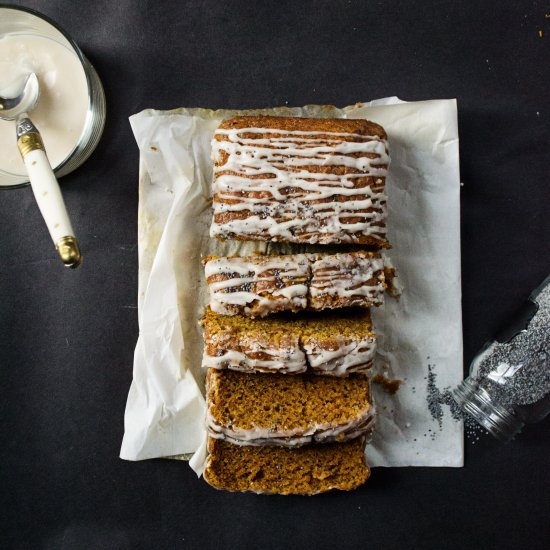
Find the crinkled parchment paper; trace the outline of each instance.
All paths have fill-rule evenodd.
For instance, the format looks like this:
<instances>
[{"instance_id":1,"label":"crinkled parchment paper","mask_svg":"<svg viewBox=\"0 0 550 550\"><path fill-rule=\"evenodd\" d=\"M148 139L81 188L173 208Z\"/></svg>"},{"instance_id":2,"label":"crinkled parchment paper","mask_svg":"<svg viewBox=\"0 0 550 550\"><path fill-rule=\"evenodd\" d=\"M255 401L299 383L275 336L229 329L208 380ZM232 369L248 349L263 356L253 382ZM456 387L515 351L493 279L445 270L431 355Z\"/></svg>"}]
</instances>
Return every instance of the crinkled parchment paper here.
<instances>
[{"instance_id":1,"label":"crinkled parchment paper","mask_svg":"<svg viewBox=\"0 0 550 550\"><path fill-rule=\"evenodd\" d=\"M378 366L387 368L389 376L403 380L400 390L392 397L374 385L378 413L376 434L366 450L371 466L463 466L463 428L446 410L441 426L430 415L426 402L428 364L432 364L440 387L456 385L462 378L462 340L461 313L458 137L455 99L405 103L395 97L342 108L312 106L253 111L257 113L302 116L367 118L381 124L388 131L391 162L387 183L388 205L388 234L393 247L387 254L398 271L403 293L399 301L387 297L386 305L373 311L375 329L379 336ZM248 254L258 250L290 251L289 247L254 243L221 243L209 238L211 178L210 140L221 119L248 112L181 109L169 112L146 110L129 119L140 150L139 253L139 293L138 308L140 332L135 352L133 378L127 402L121 458L135 460L195 453L190 464L200 474L205 460L204 401L204 373L201 367L202 337L198 322L207 299L201 255Z\"/></svg>"}]
</instances>

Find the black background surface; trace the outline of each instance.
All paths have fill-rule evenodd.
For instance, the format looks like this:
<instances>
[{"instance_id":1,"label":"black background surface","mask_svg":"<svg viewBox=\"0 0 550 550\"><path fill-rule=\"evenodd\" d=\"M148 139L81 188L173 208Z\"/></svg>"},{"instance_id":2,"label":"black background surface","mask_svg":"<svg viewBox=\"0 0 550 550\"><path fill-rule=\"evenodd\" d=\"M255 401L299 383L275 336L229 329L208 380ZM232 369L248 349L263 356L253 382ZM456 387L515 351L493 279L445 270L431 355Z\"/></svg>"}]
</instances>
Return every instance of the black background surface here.
<instances>
[{"instance_id":1,"label":"black background surface","mask_svg":"<svg viewBox=\"0 0 550 550\"><path fill-rule=\"evenodd\" d=\"M145 108L167 109L177 107L244 108L315 103L342 105L395 94L404 100L458 98L461 155L463 307L465 365L550 271L549 169L550 4L540 1L318 1L53 1L28 1L24 5L41 11L61 24L77 41L102 77L108 103L108 121L101 144L83 168L61 180L65 197L85 255L84 267L75 272L61 268L29 188L0 192L0 392L1 548L95 548L324 548L537 549L550 547L550 419L526 429L517 441L505 447L487 436L474 445L466 441L466 466L462 469L422 468L376 469L365 487L348 494L333 493L309 498L232 494L216 491L197 478L186 464L161 459L132 464L118 458L123 429L123 412L132 375L133 350L137 337L137 211L138 153L127 118Z\"/></svg>"}]
</instances>

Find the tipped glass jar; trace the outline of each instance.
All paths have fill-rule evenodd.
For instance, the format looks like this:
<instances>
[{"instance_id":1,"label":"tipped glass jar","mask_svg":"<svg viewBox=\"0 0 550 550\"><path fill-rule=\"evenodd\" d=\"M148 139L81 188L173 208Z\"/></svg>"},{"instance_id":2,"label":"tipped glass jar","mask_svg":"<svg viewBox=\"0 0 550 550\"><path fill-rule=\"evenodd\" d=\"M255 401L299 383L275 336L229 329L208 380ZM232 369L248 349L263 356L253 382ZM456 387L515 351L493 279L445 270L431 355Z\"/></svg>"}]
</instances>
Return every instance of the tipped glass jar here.
<instances>
[{"instance_id":1,"label":"tipped glass jar","mask_svg":"<svg viewBox=\"0 0 550 550\"><path fill-rule=\"evenodd\" d=\"M550 413L550 275L542 284L532 292L527 302L517 315L516 320L492 340L486 344L472 362L469 375L453 392L453 397L459 406L498 439L509 441L519 433L526 423L538 422Z\"/></svg>"}]
</instances>

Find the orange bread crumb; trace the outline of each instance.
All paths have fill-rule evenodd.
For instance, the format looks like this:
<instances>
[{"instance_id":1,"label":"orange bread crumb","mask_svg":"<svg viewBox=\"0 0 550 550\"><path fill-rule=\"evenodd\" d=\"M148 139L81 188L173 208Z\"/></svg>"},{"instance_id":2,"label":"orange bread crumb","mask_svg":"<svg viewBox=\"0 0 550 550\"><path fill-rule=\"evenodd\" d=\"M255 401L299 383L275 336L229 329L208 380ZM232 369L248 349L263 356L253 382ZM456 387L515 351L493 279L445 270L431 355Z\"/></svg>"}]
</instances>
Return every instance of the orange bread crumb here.
<instances>
[{"instance_id":1,"label":"orange bread crumb","mask_svg":"<svg viewBox=\"0 0 550 550\"><path fill-rule=\"evenodd\" d=\"M290 449L283 447L256 447L235 445L218 439L209 439L208 448L210 454L203 477L209 484L218 489L287 495L294 494L312 495L332 490L351 490L360 486L368 479L370 472L364 455L364 441L360 438L349 442L318 445L309 445L295 449Z\"/></svg>"}]
</instances>

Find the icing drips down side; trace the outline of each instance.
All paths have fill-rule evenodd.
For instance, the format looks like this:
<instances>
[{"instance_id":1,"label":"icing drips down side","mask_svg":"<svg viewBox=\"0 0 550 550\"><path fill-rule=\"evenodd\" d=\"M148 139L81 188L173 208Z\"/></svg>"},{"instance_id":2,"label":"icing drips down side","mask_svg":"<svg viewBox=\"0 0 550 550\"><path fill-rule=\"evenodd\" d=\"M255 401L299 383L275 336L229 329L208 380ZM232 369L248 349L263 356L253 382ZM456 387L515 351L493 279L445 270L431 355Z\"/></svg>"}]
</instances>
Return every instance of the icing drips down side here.
<instances>
[{"instance_id":1,"label":"icing drips down side","mask_svg":"<svg viewBox=\"0 0 550 550\"><path fill-rule=\"evenodd\" d=\"M291 447L297 447L311 443L318 443L341 442L356 438L373 430L375 415L374 405L370 404L366 410L356 417L340 423L321 423L298 428L288 429L263 426L256 426L250 429L244 429L234 425L220 425L208 409L205 423L210 436L219 439L223 439L235 444L256 446L277 445Z\"/></svg>"}]
</instances>

